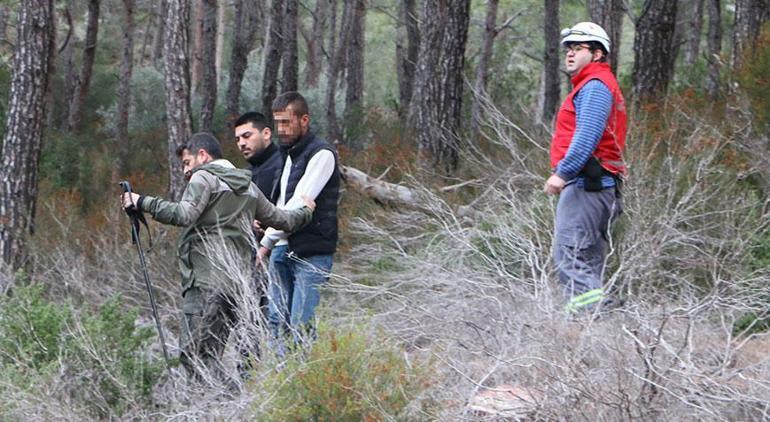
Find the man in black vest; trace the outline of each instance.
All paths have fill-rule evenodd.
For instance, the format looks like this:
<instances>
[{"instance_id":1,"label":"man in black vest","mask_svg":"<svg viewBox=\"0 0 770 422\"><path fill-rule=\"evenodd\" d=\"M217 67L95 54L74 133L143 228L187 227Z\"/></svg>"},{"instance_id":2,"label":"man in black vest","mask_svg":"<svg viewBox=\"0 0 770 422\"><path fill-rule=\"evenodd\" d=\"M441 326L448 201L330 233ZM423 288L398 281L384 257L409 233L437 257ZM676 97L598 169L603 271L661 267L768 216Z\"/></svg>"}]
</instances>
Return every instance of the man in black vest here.
<instances>
[{"instance_id":1,"label":"man in black vest","mask_svg":"<svg viewBox=\"0 0 770 422\"><path fill-rule=\"evenodd\" d=\"M249 165L252 176L252 180L270 202L275 203L273 192L277 186L283 164L283 156L276 145L272 141L272 130L267 120L263 114L256 112L247 112L239 117L234 123L234 131L236 143L242 155ZM237 365L241 376L246 377L251 366L249 359L253 352L256 358L260 358L260 350L258 340L260 334L254 330L267 318L268 300L266 294L268 281L264 271L257 267L254 275L255 303L249 309L259 309L259 312L251 313L239 351L243 360ZM260 241L264 233L264 229L257 220L253 220L253 228L257 241Z\"/></svg>"},{"instance_id":2,"label":"man in black vest","mask_svg":"<svg viewBox=\"0 0 770 422\"><path fill-rule=\"evenodd\" d=\"M279 208L292 209L303 206L301 195L316 200L316 208L311 223L304 228L291 234L271 228L267 229L258 252L258 261L270 255L270 275L268 320L273 336L278 340L277 353L284 354L282 339L287 330L291 332L296 345L314 339L314 313L320 299L319 286L328 279L338 237L337 205L339 196L340 176L337 165L337 156L333 146L310 131L310 119L307 102L302 95L296 92L286 92L275 99L272 105L273 116L282 150L286 156L277 191L278 195L276 204Z\"/></svg>"}]
</instances>

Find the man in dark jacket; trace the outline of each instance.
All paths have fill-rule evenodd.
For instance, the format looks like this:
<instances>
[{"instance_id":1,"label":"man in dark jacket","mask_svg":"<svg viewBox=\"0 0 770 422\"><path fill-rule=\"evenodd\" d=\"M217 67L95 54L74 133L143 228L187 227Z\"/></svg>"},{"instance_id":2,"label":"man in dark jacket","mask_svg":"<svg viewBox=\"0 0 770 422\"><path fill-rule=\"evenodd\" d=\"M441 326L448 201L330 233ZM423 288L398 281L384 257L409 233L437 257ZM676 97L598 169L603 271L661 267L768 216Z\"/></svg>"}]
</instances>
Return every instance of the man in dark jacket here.
<instances>
[{"instance_id":1,"label":"man in dark jacket","mask_svg":"<svg viewBox=\"0 0 770 422\"><path fill-rule=\"evenodd\" d=\"M276 206L285 209L294 209L302 204L298 197L304 195L316 201L316 211L310 224L304 228L292 233L279 230L274 227L268 228L260 244L258 260L270 255L270 275L268 320L273 335L278 341L277 353L283 353L282 342L283 335L288 329L292 334L296 345L315 337L313 322L316 308L320 300L319 288L329 277L338 236L337 204L339 196L340 176L337 164L337 155L332 145L315 135L310 129L310 117L306 100L298 92L287 92L277 97L272 105L273 115L282 150L287 154L279 182Z\"/></svg>"},{"instance_id":2,"label":"man in dark jacket","mask_svg":"<svg viewBox=\"0 0 770 422\"><path fill-rule=\"evenodd\" d=\"M275 202L272 196L277 180L283 164L283 157L278 148L272 141L272 130L265 116L257 112L247 112L236 119L234 131L237 145L245 160L249 163L249 167L252 173L252 180L271 202Z\"/></svg>"},{"instance_id":3,"label":"man in dark jacket","mask_svg":"<svg viewBox=\"0 0 770 422\"><path fill-rule=\"evenodd\" d=\"M252 175L252 180L267 198L274 204L273 192L276 188L284 160L279 148L272 142L272 130L267 120L263 114L251 111L242 115L235 121L234 132L236 143L240 151L247 163ZM267 318L267 312L268 302L266 294L268 282L266 272L257 267L254 272L254 286L253 304L248 322L244 328L240 351L243 360L238 366L241 377L246 377L251 366L250 356L260 357L260 349L258 339L260 335L257 329ZM259 221L254 220L253 229L258 242L262 239L264 230Z\"/></svg>"}]
</instances>

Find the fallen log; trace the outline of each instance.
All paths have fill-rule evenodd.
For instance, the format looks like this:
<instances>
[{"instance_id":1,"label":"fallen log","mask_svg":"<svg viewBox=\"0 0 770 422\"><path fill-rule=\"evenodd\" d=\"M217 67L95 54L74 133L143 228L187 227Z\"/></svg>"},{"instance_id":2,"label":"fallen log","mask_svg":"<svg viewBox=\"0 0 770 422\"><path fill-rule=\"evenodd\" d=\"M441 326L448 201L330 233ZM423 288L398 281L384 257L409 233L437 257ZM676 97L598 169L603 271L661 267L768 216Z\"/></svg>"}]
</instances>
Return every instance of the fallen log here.
<instances>
[{"instance_id":1,"label":"fallen log","mask_svg":"<svg viewBox=\"0 0 770 422\"><path fill-rule=\"evenodd\" d=\"M343 180L353 189L371 198L379 203L397 206L405 206L410 208L422 210L418 197L410 188L376 179L372 177L360 170L347 166L341 166L340 170Z\"/></svg>"}]
</instances>

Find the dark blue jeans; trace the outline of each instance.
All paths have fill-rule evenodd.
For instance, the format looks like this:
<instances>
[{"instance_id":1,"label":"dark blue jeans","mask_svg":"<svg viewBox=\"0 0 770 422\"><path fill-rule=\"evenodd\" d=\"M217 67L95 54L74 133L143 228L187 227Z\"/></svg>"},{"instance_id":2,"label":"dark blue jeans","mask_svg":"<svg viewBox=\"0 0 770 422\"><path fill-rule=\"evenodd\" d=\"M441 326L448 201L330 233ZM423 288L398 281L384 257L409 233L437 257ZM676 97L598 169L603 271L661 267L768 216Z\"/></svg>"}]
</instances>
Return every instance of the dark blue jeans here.
<instances>
[{"instance_id":1,"label":"dark blue jeans","mask_svg":"<svg viewBox=\"0 0 770 422\"><path fill-rule=\"evenodd\" d=\"M273 249L270 259L270 283L268 291L269 302L268 315L268 321L272 335L279 343L277 352L283 355L282 339L287 331L291 332L295 344L300 344L304 341L312 341L315 335L313 322L316 308L320 300L319 286L327 281L331 270L333 255L317 255L300 258L289 252L287 246L278 246Z\"/></svg>"}]
</instances>

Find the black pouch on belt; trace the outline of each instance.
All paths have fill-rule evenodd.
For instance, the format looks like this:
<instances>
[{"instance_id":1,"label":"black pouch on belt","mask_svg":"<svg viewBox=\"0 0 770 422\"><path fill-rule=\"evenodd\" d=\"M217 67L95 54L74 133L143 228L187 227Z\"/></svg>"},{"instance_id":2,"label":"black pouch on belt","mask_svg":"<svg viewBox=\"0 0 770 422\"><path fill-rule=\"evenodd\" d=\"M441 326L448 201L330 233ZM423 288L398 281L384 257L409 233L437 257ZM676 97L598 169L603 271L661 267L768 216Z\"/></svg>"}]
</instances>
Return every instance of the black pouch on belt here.
<instances>
[{"instance_id":1,"label":"black pouch on belt","mask_svg":"<svg viewBox=\"0 0 770 422\"><path fill-rule=\"evenodd\" d=\"M592 156L589 159L580 173L584 178L584 187L585 191L594 192L603 190L602 181L602 177L605 173L598 160Z\"/></svg>"}]
</instances>

